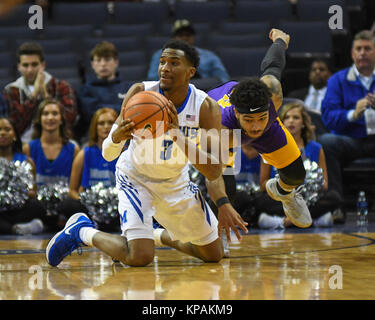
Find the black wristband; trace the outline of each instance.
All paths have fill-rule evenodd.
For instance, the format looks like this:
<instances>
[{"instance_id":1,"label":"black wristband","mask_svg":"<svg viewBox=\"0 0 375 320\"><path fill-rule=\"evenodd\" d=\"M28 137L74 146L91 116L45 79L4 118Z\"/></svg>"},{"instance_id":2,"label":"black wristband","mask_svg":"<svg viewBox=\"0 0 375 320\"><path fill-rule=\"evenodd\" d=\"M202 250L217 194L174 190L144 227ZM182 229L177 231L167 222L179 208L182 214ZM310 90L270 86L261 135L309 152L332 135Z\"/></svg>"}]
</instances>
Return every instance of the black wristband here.
<instances>
[{"instance_id":1,"label":"black wristband","mask_svg":"<svg viewBox=\"0 0 375 320\"><path fill-rule=\"evenodd\" d=\"M218 208L225 204L230 203L229 199L227 198L229 197L221 197L223 198L219 198L216 202L216 207Z\"/></svg>"}]
</instances>

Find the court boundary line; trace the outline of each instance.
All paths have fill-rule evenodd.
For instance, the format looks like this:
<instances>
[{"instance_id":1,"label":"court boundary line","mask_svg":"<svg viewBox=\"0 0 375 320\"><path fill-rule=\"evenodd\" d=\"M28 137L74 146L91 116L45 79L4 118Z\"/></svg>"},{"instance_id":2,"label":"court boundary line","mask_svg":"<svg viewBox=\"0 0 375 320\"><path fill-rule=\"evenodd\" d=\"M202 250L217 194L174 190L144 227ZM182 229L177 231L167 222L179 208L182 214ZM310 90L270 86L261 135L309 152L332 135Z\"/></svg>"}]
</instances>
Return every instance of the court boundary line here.
<instances>
[{"instance_id":1,"label":"court boundary line","mask_svg":"<svg viewBox=\"0 0 375 320\"><path fill-rule=\"evenodd\" d=\"M306 253L320 252L329 251L340 250L356 248L368 246L373 245L375 244L375 239L368 237L359 235L352 232L340 232L336 234L341 234L359 238L370 241L369 243L352 246L348 246L335 248L315 249L311 250L297 251L280 253L266 254L261 254L249 256L233 256L228 259L231 259L247 258L264 257L270 256L287 255L292 255ZM315 234L319 235L319 232ZM303 234L301 233L295 233L298 234Z\"/></svg>"},{"instance_id":2,"label":"court boundary line","mask_svg":"<svg viewBox=\"0 0 375 320\"><path fill-rule=\"evenodd\" d=\"M363 247L373 245L375 244L375 239L373 238L352 232L339 232L336 234L341 234L358 238L363 239L369 241L369 243L362 244L353 246L349 246L334 248L315 249L309 250L298 251L277 253L267 254L260 254L245 256L232 256L228 259L252 258L257 257L262 257L282 255L291 255L304 253L308 253L329 251L349 249ZM15 255L38 254L45 254L45 249L0 249L0 256L5 255ZM81 252L95 252L100 250L96 248L90 248L84 247ZM172 248L155 248L155 250L172 250ZM314 234L319 235L319 233L294 233L297 234ZM256 235L259 236L263 234L248 234L247 236L252 236Z\"/></svg>"}]
</instances>

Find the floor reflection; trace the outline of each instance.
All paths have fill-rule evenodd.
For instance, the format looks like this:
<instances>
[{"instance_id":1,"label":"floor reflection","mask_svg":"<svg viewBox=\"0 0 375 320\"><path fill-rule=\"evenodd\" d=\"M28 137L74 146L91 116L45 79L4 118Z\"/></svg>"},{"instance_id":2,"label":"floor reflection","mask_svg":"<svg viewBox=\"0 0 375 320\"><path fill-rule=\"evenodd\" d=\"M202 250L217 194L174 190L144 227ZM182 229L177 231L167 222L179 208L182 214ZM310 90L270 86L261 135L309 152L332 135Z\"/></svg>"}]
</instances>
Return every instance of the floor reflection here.
<instances>
[{"instance_id":1,"label":"floor reflection","mask_svg":"<svg viewBox=\"0 0 375 320\"><path fill-rule=\"evenodd\" d=\"M362 235L334 233L310 234L278 234L252 235L244 237L241 244L233 244L231 248L231 258L223 260L219 263L204 263L173 250L157 250L154 262L146 267L134 268L115 263L108 257L95 249L87 249L81 257L75 253L65 259L58 269L47 265L43 253L0 255L0 299L26 299L107 300L220 300L285 300L366 299L375 299L375 274L372 261L374 250L373 234ZM362 290L364 277L368 290ZM17 243L14 250L22 250ZM6 248L4 241L0 248Z\"/></svg>"}]
</instances>

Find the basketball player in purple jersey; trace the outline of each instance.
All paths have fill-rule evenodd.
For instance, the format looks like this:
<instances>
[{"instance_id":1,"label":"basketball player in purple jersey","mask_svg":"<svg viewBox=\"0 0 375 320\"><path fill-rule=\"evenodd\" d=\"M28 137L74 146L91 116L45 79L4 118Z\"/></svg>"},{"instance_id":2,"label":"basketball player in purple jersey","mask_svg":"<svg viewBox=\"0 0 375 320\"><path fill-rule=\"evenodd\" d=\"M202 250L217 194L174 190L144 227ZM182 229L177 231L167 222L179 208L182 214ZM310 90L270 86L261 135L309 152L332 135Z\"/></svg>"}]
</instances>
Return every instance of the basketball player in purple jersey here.
<instances>
[{"instance_id":1,"label":"basketball player in purple jersey","mask_svg":"<svg viewBox=\"0 0 375 320\"><path fill-rule=\"evenodd\" d=\"M268 50L261 64L261 77L247 79L240 82L232 81L227 82L209 91L208 95L217 101L221 107L222 115L222 129L229 129L229 142L233 141L233 129L241 129L241 144L243 148L251 147L258 151L265 162L277 168L279 176L268 180L266 190L271 198L282 202L285 213L292 223L301 228L306 228L310 226L312 221L308 208L300 192L300 186L305 180L305 171L300 152L295 141L278 117L278 110L282 104L282 90L280 82L282 71L285 65L285 53L290 39L289 35L278 29L271 29L269 36L273 43ZM224 229L230 241L230 228L227 227L233 223L224 221L235 216L235 211L231 205L225 190L223 176L213 181L207 181L207 186L211 199L215 202L218 209L219 221L223 224L218 227ZM240 238L238 230L234 230L238 238ZM233 214L228 214L229 210Z\"/></svg>"}]
</instances>

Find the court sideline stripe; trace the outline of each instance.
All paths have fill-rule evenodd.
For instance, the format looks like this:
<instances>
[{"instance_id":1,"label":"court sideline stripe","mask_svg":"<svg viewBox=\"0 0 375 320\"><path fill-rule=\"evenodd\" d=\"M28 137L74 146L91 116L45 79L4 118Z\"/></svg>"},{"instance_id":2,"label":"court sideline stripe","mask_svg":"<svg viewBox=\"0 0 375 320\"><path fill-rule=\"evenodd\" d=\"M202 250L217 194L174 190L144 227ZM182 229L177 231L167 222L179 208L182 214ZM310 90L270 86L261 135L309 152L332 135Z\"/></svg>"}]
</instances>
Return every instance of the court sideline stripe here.
<instances>
[{"instance_id":1,"label":"court sideline stripe","mask_svg":"<svg viewBox=\"0 0 375 320\"><path fill-rule=\"evenodd\" d=\"M339 234L342 234L359 238L364 239L370 241L369 243L352 246L348 246L335 248L331 248L319 249L300 251L287 252L279 253L267 254L263 254L247 256L231 256L230 259L248 258L263 257L272 256L287 255L291 255L305 253L321 252L348 249L363 247L369 246L375 244L375 239L360 235L349 232L343 232Z\"/></svg>"},{"instance_id":2,"label":"court sideline stripe","mask_svg":"<svg viewBox=\"0 0 375 320\"><path fill-rule=\"evenodd\" d=\"M350 236L370 241L369 243L352 246L349 246L334 248L316 249L312 250L298 251L278 253L266 254L261 254L245 256L233 256L229 258L231 259L247 258L262 257L283 255L307 253L319 252L339 250L355 248L363 247L373 245L375 244L375 239L362 235L350 232L343 232L339 234L341 234ZM45 253L45 249L0 249L0 255L10 255L31 254L38 254ZM99 251L99 249L93 248L82 248L83 252ZM154 248L157 250L161 248ZM170 249L168 248L163 248L164 249Z\"/></svg>"}]
</instances>

